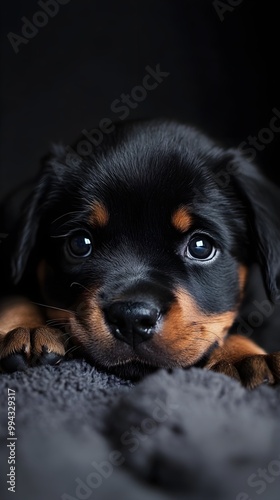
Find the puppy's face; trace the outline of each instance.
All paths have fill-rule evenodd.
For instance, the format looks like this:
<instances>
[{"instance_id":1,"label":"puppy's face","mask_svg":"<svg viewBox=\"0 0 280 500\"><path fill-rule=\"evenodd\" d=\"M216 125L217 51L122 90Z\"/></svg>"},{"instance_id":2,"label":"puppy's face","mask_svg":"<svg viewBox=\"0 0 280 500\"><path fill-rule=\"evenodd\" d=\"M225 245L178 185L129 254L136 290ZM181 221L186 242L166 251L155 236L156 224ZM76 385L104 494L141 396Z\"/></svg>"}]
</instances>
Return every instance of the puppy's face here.
<instances>
[{"instance_id":1,"label":"puppy's face","mask_svg":"<svg viewBox=\"0 0 280 500\"><path fill-rule=\"evenodd\" d=\"M172 124L138 124L122 126L104 142L94 158L84 160L72 167L66 164L65 158L52 159L48 168L48 194L44 198L37 239L39 257L37 273L45 303L66 310L55 313L59 324L67 322L71 335L96 365L131 375L145 367L187 367L199 361L216 345L222 343L236 316L246 277L246 267L250 258L245 205L237 195L234 186L221 187L217 181L217 175L229 162L229 155L189 128Z\"/></svg>"}]
</instances>

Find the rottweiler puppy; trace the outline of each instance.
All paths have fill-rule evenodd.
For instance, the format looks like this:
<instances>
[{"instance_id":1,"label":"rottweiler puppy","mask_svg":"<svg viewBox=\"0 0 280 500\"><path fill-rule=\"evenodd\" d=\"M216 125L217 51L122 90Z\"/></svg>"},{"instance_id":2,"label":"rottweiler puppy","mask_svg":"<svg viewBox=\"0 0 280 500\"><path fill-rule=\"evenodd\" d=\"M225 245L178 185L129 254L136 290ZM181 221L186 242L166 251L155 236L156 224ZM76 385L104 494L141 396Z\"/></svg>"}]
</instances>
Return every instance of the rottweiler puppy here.
<instances>
[{"instance_id":1,"label":"rottweiler puppy","mask_svg":"<svg viewBox=\"0 0 280 500\"><path fill-rule=\"evenodd\" d=\"M12 371L46 363L54 364L70 356L84 356L96 367L133 380L159 368L202 366L239 379L247 387L252 388L262 383L276 384L280 379L280 352L268 354L249 338L238 334L237 322L246 292L246 285L251 267L256 264L260 267L269 300L273 303L279 301L280 247L280 191L273 185L237 150L224 148L191 127L173 121L153 120L118 123L89 156L70 155L66 148L59 147L45 159L42 171L17 228L2 246L2 265L6 274L7 297L2 300L0 327L1 332L0 351L2 371Z\"/></svg>"}]
</instances>

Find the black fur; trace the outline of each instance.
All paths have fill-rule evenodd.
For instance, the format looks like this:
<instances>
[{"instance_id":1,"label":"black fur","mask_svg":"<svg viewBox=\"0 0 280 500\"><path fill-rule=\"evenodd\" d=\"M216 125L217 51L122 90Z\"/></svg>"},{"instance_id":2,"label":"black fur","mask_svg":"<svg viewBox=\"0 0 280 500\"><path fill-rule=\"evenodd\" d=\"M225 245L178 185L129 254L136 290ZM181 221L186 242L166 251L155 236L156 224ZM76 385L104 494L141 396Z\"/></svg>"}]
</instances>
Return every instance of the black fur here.
<instances>
[{"instance_id":1,"label":"black fur","mask_svg":"<svg viewBox=\"0 0 280 500\"><path fill-rule=\"evenodd\" d=\"M39 302L48 299L54 306L70 308L77 302L81 287L99 290L101 303L104 307L139 281L148 282L153 295L159 296L168 309L174 298L174 293L179 287L185 289L206 314L220 313L234 309L239 299L238 267L241 263L250 268L255 262L260 266L268 296L273 301L279 300L280 244L279 211L280 191L262 176L257 169L234 149L225 149L190 127L174 122L155 120L123 123L115 126L115 131L107 136L90 157L69 158L69 153L61 148L46 159L37 186L29 201L13 242L10 273L15 284ZM171 224L171 214L181 205L187 206L193 218L192 231L204 232L210 235L219 251L219 255L214 261L203 265L184 258L183 251L189 234L180 234ZM64 242L74 229L84 229L92 233L93 255L82 262L73 262L65 259ZM110 214L108 225L94 230L88 222L94 200L102 201ZM46 286L45 297L40 298L36 274L37 264L41 258L46 259L50 270Z\"/></svg>"}]
</instances>

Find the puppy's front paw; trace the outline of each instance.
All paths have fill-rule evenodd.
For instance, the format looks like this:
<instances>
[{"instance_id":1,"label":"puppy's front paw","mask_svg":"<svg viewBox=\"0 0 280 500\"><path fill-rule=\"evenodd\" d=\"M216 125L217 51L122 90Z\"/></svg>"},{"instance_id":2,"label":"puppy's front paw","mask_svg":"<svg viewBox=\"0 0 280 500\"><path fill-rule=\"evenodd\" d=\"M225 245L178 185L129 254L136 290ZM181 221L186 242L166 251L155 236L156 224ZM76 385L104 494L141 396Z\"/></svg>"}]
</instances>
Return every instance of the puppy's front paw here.
<instances>
[{"instance_id":1,"label":"puppy's front paw","mask_svg":"<svg viewBox=\"0 0 280 500\"><path fill-rule=\"evenodd\" d=\"M272 354L259 354L245 357L237 362L233 363L223 360L218 362L211 367L213 371L225 374L238 380L247 388L252 389L262 384L274 385L280 382L280 351Z\"/></svg>"},{"instance_id":2,"label":"puppy's front paw","mask_svg":"<svg viewBox=\"0 0 280 500\"><path fill-rule=\"evenodd\" d=\"M9 332L1 338L0 345L0 366L3 372L13 372L17 370L25 370L27 367L48 364L58 364L65 355L65 345L63 334L60 330L43 326L35 328L19 327Z\"/></svg>"}]
</instances>

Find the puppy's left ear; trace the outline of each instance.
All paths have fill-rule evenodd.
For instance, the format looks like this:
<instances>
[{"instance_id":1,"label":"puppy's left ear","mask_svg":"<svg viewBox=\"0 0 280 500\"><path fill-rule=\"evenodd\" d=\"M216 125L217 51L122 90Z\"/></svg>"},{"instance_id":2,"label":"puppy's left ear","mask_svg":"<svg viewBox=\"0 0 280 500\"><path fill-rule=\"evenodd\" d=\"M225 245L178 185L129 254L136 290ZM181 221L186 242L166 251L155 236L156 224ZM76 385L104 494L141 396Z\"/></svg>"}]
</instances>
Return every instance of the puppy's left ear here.
<instances>
[{"instance_id":1,"label":"puppy's left ear","mask_svg":"<svg viewBox=\"0 0 280 500\"><path fill-rule=\"evenodd\" d=\"M248 211L248 224L249 238L251 245L251 251L255 257L261 268L265 285L269 298L275 302L280 300L280 189L273 184L260 173L256 166L246 159L237 151L233 151L233 159L231 167L232 174L229 174L234 183L239 195L243 200Z\"/></svg>"}]
</instances>

